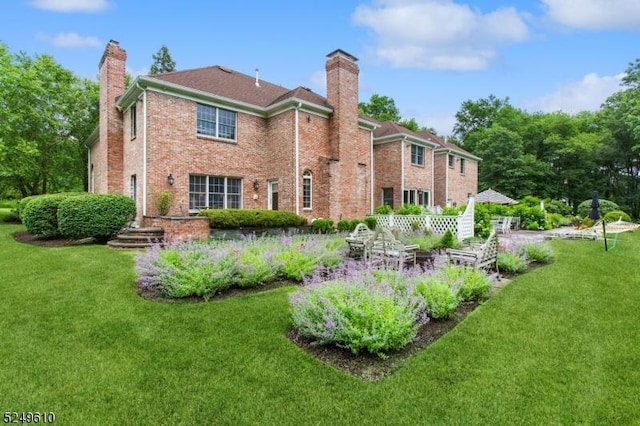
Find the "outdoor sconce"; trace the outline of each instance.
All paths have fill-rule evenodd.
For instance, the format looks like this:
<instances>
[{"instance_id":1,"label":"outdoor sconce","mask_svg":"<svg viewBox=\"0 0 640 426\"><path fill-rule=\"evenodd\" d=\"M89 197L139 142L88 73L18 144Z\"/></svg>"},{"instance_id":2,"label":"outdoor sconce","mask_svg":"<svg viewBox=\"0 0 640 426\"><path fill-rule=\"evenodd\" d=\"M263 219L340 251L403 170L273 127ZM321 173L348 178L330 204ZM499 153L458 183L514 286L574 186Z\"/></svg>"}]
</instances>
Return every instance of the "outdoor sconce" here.
<instances>
[{"instance_id":1,"label":"outdoor sconce","mask_svg":"<svg viewBox=\"0 0 640 426\"><path fill-rule=\"evenodd\" d=\"M253 181L253 187L254 191L258 191L259 187L259 182L257 179Z\"/></svg>"},{"instance_id":2,"label":"outdoor sconce","mask_svg":"<svg viewBox=\"0 0 640 426\"><path fill-rule=\"evenodd\" d=\"M171 173L167 176L167 182L171 187L175 182L175 180Z\"/></svg>"}]
</instances>

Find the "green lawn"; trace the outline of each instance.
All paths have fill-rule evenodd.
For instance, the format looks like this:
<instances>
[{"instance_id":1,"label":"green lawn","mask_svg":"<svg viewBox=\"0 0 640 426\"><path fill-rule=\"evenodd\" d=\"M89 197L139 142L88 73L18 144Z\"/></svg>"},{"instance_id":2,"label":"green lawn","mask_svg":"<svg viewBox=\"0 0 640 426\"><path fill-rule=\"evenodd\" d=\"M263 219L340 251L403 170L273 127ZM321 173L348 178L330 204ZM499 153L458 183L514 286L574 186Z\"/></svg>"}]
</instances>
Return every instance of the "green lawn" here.
<instances>
[{"instance_id":1,"label":"green lawn","mask_svg":"<svg viewBox=\"0 0 640 426\"><path fill-rule=\"evenodd\" d=\"M136 296L133 254L95 245L57 248L35 247L14 242L10 234L24 228L17 225L0 225L0 411L55 411L57 424L82 425L117 424L342 425L613 424L640 424L640 282L637 271L640 260L640 233L622 235L615 249L606 253L600 241L553 241L557 261L517 278L466 318L456 329L410 360L395 373L377 383L364 382L315 360L287 340L289 287L208 303L157 303Z\"/></svg>"}]
</instances>

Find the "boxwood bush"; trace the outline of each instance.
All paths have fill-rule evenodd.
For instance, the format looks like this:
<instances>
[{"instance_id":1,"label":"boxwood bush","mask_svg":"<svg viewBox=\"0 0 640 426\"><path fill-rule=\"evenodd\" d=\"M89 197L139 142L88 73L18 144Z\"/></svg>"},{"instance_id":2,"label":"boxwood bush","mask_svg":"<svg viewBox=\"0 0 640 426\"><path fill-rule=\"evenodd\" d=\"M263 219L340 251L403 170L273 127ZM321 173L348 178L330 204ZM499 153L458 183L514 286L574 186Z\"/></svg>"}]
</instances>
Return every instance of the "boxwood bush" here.
<instances>
[{"instance_id":1,"label":"boxwood bush","mask_svg":"<svg viewBox=\"0 0 640 426\"><path fill-rule=\"evenodd\" d=\"M58 225L58 213L59 205L65 200L77 196L77 193L60 193L58 194L48 194L30 197L27 197L20 202L20 217L28 232L34 235L45 237L56 237L61 235Z\"/></svg>"},{"instance_id":2,"label":"boxwood bush","mask_svg":"<svg viewBox=\"0 0 640 426\"><path fill-rule=\"evenodd\" d=\"M69 197L60 202L58 209L58 224L61 235L71 238L82 238L93 237L99 239L106 239L115 234L129 222L133 221L136 215L136 204L132 199L124 195L112 194L86 194L78 196Z\"/></svg>"},{"instance_id":3,"label":"boxwood bush","mask_svg":"<svg viewBox=\"0 0 640 426\"><path fill-rule=\"evenodd\" d=\"M222 228L226 229L241 228L262 228L279 227L302 226L307 224L306 219L292 212L261 209L207 209L200 211L199 216L208 217L211 228Z\"/></svg>"}]
</instances>

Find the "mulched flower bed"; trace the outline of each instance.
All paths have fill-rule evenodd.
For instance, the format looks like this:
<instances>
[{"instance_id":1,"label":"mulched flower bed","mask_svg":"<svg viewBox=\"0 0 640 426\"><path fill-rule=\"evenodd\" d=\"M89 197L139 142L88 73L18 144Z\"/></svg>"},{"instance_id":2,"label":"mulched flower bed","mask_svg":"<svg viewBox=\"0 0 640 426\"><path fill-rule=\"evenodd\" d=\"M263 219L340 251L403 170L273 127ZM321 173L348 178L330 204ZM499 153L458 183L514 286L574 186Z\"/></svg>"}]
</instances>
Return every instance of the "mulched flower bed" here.
<instances>
[{"instance_id":1,"label":"mulched flower bed","mask_svg":"<svg viewBox=\"0 0 640 426\"><path fill-rule=\"evenodd\" d=\"M346 373L365 380L375 382L387 376L402 365L409 358L432 343L452 329L478 306L478 302L465 302L459 306L454 316L450 319L432 320L420 328L414 341L401 350L387 353L386 359L366 353L354 354L349 350L333 345L317 345L311 340L299 335L295 329L291 329L288 333L288 338L295 344L310 355L327 364ZM39 238L25 231L13 233L13 237L18 242L47 247L60 247L78 244L78 241L59 238ZM253 288L234 288L223 291L213 297L211 301L298 284L290 281L279 281L265 286ZM137 292L139 296L149 300L170 303L201 303L206 301L202 298L194 297L179 299L168 298L156 291L144 289L138 287Z\"/></svg>"}]
</instances>

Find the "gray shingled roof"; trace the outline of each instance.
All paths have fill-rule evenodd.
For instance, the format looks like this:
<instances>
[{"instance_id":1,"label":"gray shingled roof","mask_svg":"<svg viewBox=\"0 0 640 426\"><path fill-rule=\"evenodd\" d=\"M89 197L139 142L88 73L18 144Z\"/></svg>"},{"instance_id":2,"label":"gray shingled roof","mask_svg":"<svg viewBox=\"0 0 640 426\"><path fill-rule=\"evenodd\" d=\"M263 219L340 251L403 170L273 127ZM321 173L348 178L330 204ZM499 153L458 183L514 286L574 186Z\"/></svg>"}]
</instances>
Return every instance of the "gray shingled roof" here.
<instances>
[{"instance_id":1,"label":"gray shingled roof","mask_svg":"<svg viewBox=\"0 0 640 426\"><path fill-rule=\"evenodd\" d=\"M477 194L474 198L476 202L487 202L499 204L515 204L519 202L503 194L490 188Z\"/></svg>"}]
</instances>

